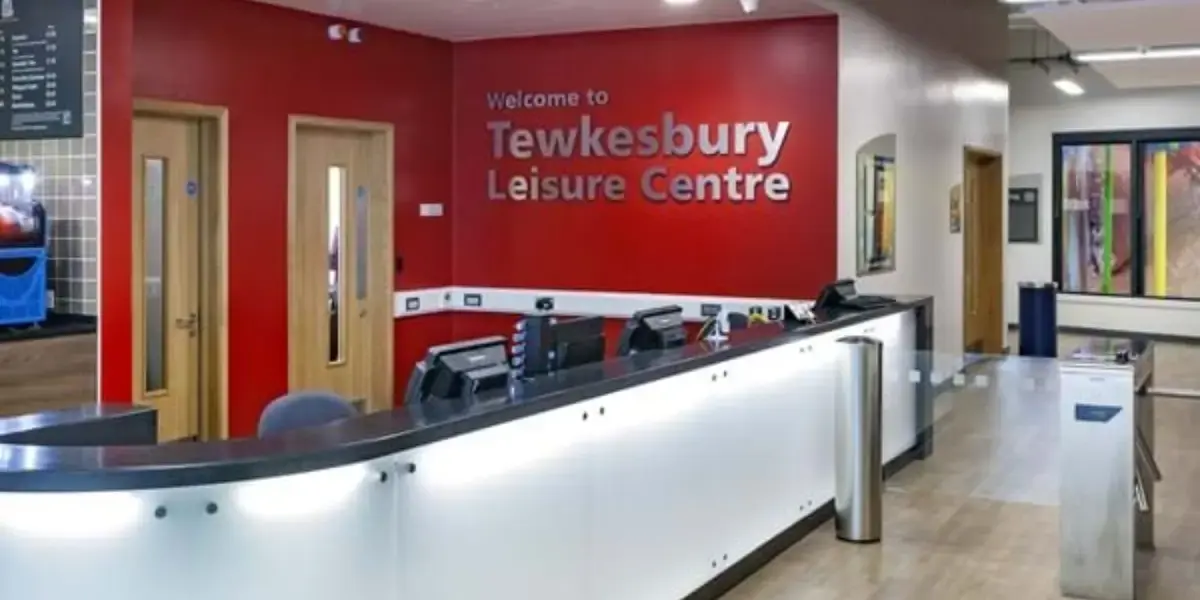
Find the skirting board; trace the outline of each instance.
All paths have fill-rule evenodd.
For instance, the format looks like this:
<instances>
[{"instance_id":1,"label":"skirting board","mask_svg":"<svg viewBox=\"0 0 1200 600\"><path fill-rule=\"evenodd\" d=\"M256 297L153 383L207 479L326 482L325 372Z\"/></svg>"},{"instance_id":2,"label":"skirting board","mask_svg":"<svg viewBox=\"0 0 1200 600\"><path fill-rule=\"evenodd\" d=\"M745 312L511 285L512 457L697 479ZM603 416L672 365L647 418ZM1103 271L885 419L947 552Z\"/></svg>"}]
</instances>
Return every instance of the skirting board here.
<instances>
[{"instance_id":1,"label":"skirting board","mask_svg":"<svg viewBox=\"0 0 1200 600\"><path fill-rule=\"evenodd\" d=\"M403 318L443 312L476 312L510 314L519 314L539 312L579 316L600 316L610 318L626 318L640 310L678 304L682 309L686 320L699 321L704 319L704 309L718 308L726 311L748 313L754 308L775 308L790 303L810 305L811 301L800 301L793 299L780 299L614 292L501 288L453 286L449 287L399 291L394 294L394 317ZM549 310L539 310L539 304L548 301L554 306Z\"/></svg>"}]
</instances>

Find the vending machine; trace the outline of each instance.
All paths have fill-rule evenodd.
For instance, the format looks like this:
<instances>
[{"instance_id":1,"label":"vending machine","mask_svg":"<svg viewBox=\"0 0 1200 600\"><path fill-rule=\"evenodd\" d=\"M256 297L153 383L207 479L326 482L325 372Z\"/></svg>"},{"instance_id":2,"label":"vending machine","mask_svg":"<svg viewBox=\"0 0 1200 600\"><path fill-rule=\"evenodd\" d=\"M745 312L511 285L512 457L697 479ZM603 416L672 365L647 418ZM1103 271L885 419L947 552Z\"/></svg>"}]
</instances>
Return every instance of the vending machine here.
<instances>
[{"instance_id":1,"label":"vending machine","mask_svg":"<svg viewBox=\"0 0 1200 600\"><path fill-rule=\"evenodd\" d=\"M26 166L0 162L0 326L25 326L39 324L47 318L47 222L45 210L34 194L39 180L34 170Z\"/></svg>"}]
</instances>

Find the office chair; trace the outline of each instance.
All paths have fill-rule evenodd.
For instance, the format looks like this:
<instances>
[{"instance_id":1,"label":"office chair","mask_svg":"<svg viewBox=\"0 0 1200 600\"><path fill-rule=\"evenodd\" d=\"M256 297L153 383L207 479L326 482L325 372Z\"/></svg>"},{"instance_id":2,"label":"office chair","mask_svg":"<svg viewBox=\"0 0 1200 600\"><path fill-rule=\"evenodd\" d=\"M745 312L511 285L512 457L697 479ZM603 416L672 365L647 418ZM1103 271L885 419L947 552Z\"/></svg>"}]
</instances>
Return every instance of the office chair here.
<instances>
[{"instance_id":1,"label":"office chair","mask_svg":"<svg viewBox=\"0 0 1200 600\"><path fill-rule=\"evenodd\" d=\"M324 425L356 416L360 414L350 402L335 394L323 391L300 391L287 394L272 401L262 412L258 426L258 437L266 437L286 433L291 431Z\"/></svg>"}]
</instances>

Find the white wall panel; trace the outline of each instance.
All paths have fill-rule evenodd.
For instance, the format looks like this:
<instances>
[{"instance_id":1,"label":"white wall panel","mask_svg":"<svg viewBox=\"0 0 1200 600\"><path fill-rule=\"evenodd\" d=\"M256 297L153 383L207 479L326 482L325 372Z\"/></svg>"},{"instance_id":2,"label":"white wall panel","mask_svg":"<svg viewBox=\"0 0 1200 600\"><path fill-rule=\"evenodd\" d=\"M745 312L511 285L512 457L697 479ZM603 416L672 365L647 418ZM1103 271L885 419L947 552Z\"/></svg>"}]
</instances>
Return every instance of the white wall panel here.
<instances>
[{"instance_id":1,"label":"white wall panel","mask_svg":"<svg viewBox=\"0 0 1200 600\"><path fill-rule=\"evenodd\" d=\"M896 271L862 278L858 286L865 292L932 295L935 299L935 344L939 371L953 371L960 363L962 346L963 262L963 237L949 232L950 190L962 182L964 147L969 146L1000 152L1006 152L1008 113L1006 84L962 59L944 54L876 20L871 14L844 2L839 9L839 41L841 61L839 76L839 276L856 276L856 229L857 199L855 161L858 147L881 134L897 134ZM975 28L1004 30L1007 21L984 15L973 22L958 23L956 36ZM915 3L905 3L905 11L925 14Z\"/></svg>"}]
</instances>

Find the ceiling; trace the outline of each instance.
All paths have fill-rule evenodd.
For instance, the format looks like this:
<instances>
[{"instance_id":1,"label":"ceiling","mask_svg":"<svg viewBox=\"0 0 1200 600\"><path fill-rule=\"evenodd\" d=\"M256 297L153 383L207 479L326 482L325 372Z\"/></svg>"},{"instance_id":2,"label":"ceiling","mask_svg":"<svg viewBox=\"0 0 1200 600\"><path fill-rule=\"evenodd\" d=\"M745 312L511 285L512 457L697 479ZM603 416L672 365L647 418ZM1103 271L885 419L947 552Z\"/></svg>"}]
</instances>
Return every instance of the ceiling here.
<instances>
[{"instance_id":1,"label":"ceiling","mask_svg":"<svg viewBox=\"0 0 1200 600\"><path fill-rule=\"evenodd\" d=\"M1200 3L1195 0L1125 0L1048 6L1032 8L1026 13L1076 54L1086 51L1130 49L1145 46L1200 45ZM1200 85L1200 58L1184 58L1102 63L1093 63L1090 67L1121 90Z\"/></svg>"},{"instance_id":2,"label":"ceiling","mask_svg":"<svg viewBox=\"0 0 1200 600\"><path fill-rule=\"evenodd\" d=\"M1119 90L1106 78L1087 66L1074 66L1054 59L1068 54L1071 50L1053 35L1031 20L1012 21L1009 33L1009 56L1008 79L1010 86L1010 103L1015 106L1057 104L1072 99L1059 92L1053 85L1054 79L1069 78L1080 84L1086 91L1089 98L1119 94ZM1043 59L1049 60L1033 62L1029 59Z\"/></svg>"},{"instance_id":3,"label":"ceiling","mask_svg":"<svg viewBox=\"0 0 1200 600\"><path fill-rule=\"evenodd\" d=\"M804 0L759 0L759 9L749 16L743 12L738 0L703 0L690 6L670 6L658 0L302 0L255 0L264 3L455 41L678 25L796 17L828 13Z\"/></svg>"}]
</instances>

